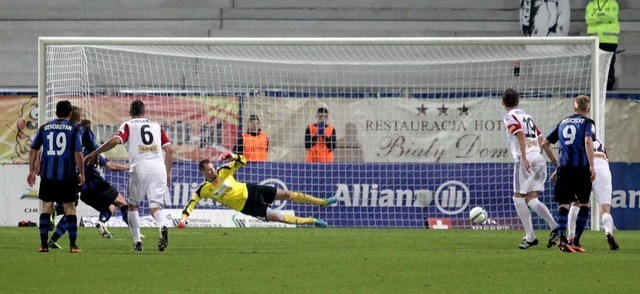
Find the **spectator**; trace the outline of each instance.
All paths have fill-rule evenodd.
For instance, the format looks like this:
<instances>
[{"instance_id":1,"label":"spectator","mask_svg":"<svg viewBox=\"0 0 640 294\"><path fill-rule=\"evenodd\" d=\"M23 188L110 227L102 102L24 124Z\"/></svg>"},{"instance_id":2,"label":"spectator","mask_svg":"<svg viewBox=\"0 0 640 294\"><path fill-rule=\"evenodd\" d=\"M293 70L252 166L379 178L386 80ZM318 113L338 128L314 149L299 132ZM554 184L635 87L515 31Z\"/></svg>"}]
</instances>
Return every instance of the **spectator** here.
<instances>
[{"instance_id":1,"label":"spectator","mask_svg":"<svg viewBox=\"0 0 640 294\"><path fill-rule=\"evenodd\" d=\"M327 124L328 116L328 111L325 107L318 108L316 115L317 122L313 124L308 125L305 131L305 136L306 162L333 162L334 159L333 152L336 146L336 134L333 126Z\"/></svg>"},{"instance_id":2,"label":"spectator","mask_svg":"<svg viewBox=\"0 0 640 294\"><path fill-rule=\"evenodd\" d=\"M615 79L615 70L614 65L616 57L615 53L617 49L620 30L618 14L619 8L618 4L616 0L592 0L587 5L585 14L585 18L587 25L587 34L599 37L599 48L613 54L610 64L607 80L607 91L613 90Z\"/></svg>"},{"instance_id":3,"label":"spectator","mask_svg":"<svg viewBox=\"0 0 640 294\"><path fill-rule=\"evenodd\" d=\"M259 117L256 115L250 115L249 120L249 126L246 132L243 133L238 139L233 151L235 153L244 155L247 161L258 161L263 162L268 160L268 156L269 142L267 134L261 130L260 126L261 124Z\"/></svg>"},{"instance_id":4,"label":"spectator","mask_svg":"<svg viewBox=\"0 0 640 294\"><path fill-rule=\"evenodd\" d=\"M555 1L537 0L521 0L520 13L520 20L522 27L523 34L526 36L540 37L551 36L568 36L570 25L570 0L559 0Z\"/></svg>"}]
</instances>

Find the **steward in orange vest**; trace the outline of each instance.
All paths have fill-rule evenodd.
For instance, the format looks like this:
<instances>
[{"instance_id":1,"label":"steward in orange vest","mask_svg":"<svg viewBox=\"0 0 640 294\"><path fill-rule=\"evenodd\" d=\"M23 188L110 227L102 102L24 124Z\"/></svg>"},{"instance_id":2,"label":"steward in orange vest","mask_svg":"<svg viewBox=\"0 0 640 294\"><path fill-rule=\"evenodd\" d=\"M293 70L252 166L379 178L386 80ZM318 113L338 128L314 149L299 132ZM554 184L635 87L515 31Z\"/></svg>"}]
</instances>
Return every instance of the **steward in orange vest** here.
<instances>
[{"instance_id":1,"label":"steward in orange vest","mask_svg":"<svg viewBox=\"0 0 640 294\"><path fill-rule=\"evenodd\" d=\"M323 107L318 109L316 115L318 122L307 126L305 133L306 162L333 162L334 159L333 152L336 146L336 134L333 126L326 124L328 117L328 110Z\"/></svg>"},{"instance_id":2,"label":"steward in orange vest","mask_svg":"<svg viewBox=\"0 0 640 294\"><path fill-rule=\"evenodd\" d=\"M243 154L248 161L254 161L263 162L268 160L268 152L269 142L267 134L263 132L259 127L260 125L260 121L257 115L250 115L249 122L249 128L239 137L235 146L234 147L233 152L237 154Z\"/></svg>"}]
</instances>

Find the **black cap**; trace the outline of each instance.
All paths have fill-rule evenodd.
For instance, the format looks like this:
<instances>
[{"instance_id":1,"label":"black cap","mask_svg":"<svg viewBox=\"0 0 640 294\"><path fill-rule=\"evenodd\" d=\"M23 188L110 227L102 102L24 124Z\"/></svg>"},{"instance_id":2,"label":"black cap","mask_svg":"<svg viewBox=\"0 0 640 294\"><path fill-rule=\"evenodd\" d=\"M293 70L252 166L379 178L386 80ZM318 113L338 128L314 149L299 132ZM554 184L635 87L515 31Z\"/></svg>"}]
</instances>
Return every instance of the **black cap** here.
<instances>
[{"instance_id":1,"label":"black cap","mask_svg":"<svg viewBox=\"0 0 640 294\"><path fill-rule=\"evenodd\" d=\"M252 121L256 120L260 121L259 117L256 115L250 115L249 117L249 121Z\"/></svg>"}]
</instances>

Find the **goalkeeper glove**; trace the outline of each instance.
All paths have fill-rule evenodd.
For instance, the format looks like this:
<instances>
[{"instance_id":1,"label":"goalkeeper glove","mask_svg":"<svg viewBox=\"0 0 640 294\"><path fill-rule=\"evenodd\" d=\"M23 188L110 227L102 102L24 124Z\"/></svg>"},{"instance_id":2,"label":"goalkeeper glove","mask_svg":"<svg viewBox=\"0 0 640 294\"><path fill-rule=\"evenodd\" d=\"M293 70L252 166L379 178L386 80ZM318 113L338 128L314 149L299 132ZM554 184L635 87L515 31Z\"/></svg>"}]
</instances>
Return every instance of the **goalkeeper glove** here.
<instances>
[{"instance_id":1,"label":"goalkeeper glove","mask_svg":"<svg viewBox=\"0 0 640 294\"><path fill-rule=\"evenodd\" d=\"M186 227L186 226L188 222L186 219L182 219L180 220L176 223L176 227L181 229Z\"/></svg>"},{"instance_id":2,"label":"goalkeeper glove","mask_svg":"<svg viewBox=\"0 0 640 294\"><path fill-rule=\"evenodd\" d=\"M220 153L219 160L222 161L233 159L233 154L229 152L226 152L221 154Z\"/></svg>"}]
</instances>

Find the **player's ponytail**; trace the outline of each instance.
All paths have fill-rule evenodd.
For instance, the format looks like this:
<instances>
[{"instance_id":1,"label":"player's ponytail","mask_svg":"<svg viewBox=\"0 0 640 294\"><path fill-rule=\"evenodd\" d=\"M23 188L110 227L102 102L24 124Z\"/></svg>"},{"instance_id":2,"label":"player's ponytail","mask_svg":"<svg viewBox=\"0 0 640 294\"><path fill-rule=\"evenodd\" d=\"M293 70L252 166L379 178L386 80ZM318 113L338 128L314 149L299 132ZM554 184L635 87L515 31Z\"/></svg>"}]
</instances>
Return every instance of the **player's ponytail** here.
<instances>
[{"instance_id":1,"label":"player's ponytail","mask_svg":"<svg viewBox=\"0 0 640 294\"><path fill-rule=\"evenodd\" d=\"M590 98L584 95L580 95L575 98L574 105L574 110L576 111L585 112L589 112L590 108Z\"/></svg>"}]
</instances>

